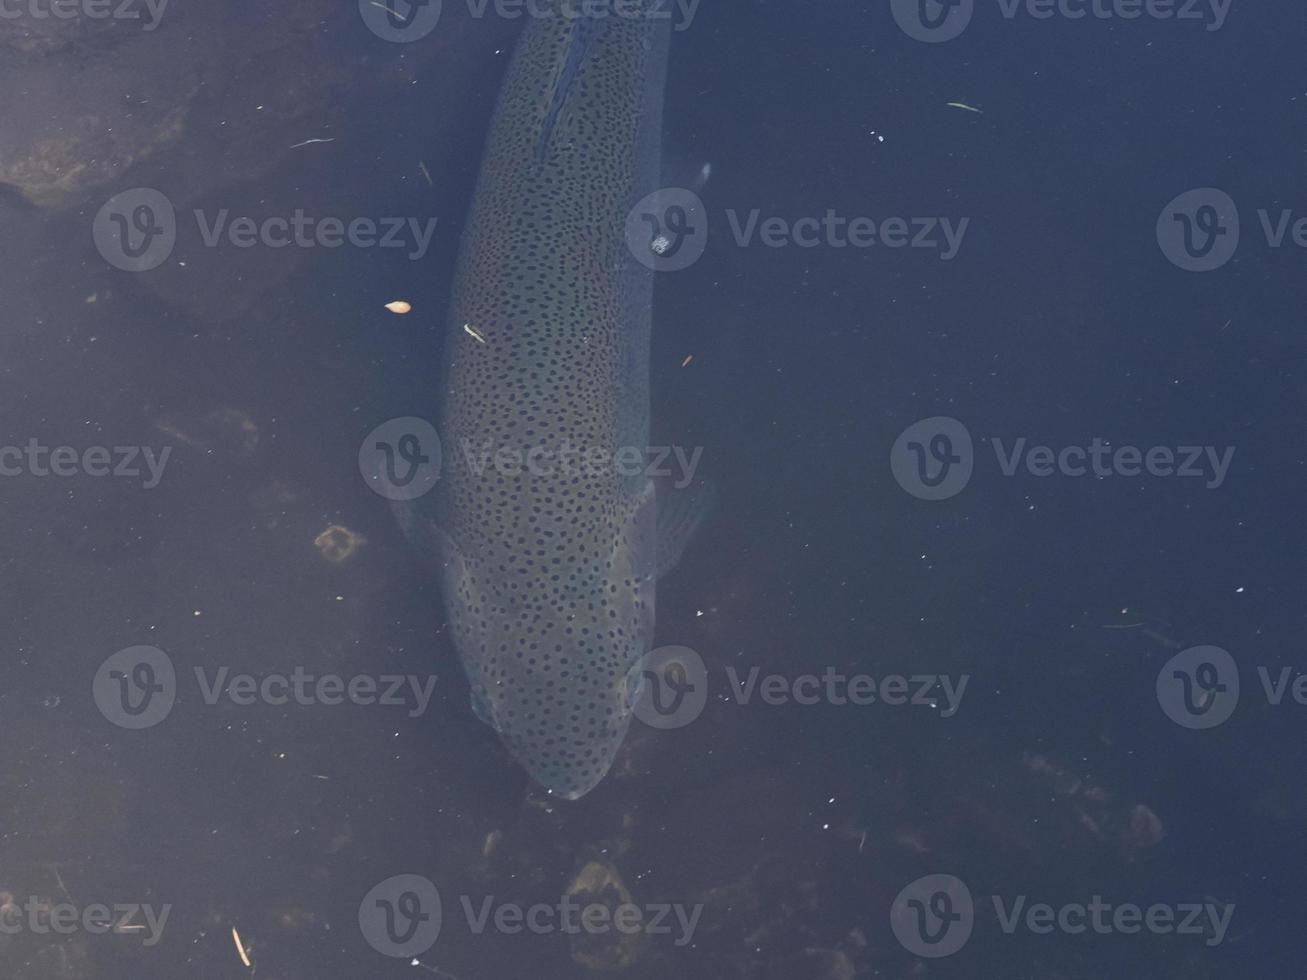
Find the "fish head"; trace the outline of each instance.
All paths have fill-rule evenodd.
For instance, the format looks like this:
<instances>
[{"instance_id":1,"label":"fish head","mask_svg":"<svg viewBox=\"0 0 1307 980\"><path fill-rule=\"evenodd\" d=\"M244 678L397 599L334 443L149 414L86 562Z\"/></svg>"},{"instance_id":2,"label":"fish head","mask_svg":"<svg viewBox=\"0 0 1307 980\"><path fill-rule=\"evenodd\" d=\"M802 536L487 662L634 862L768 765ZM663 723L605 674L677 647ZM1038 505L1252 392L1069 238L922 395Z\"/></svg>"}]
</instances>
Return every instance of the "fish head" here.
<instances>
[{"instance_id":1,"label":"fish head","mask_svg":"<svg viewBox=\"0 0 1307 980\"><path fill-rule=\"evenodd\" d=\"M621 603L611 600L541 632L541 649L550 655L524 659L526 674L501 693L488 692L502 743L538 784L572 801L591 791L609 771L627 733L641 680L640 668L652 637L633 624L640 618L633 599L628 598L627 609L609 617Z\"/></svg>"},{"instance_id":2,"label":"fish head","mask_svg":"<svg viewBox=\"0 0 1307 980\"><path fill-rule=\"evenodd\" d=\"M655 582L630 539L625 538L615 547L597 552L594 562L551 565L546 556L518 554L465 567L445 581L453 636L470 683L475 713L496 730L506 748L538 784L571 801L588 793L609 771L625 737L642 684L642 669L653 640Z\"/></svg>"}]
</instances>

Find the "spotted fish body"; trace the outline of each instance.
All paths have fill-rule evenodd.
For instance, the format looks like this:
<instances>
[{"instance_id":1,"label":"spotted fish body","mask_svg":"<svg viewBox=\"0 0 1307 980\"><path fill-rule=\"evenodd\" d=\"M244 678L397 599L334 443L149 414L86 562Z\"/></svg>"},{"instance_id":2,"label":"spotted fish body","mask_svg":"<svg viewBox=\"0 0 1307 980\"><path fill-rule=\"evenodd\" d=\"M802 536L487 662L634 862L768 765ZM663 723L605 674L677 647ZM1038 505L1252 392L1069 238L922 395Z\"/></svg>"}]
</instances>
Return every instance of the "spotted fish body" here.
<instances>
[{"instance_id":1,"label":"spotted fish body","mask_svg":"<svg viewBox=\"0 0 1307 980\"><path fill-rule=\"evenodd\" d=\"M445 457L437 505L446 610L478 714L498 731L505 746L538 783L569 800L582 796L603 779L627 731L640 664L652 641L655 591L654 496L648 480L614 464L621 448L648 446L648 387L652 273L629 250L624 233L629 209L657 186L662 96L669 31L650 0L639 16L569 19L561 14L531 19L518 44L504 83L463 241L451 310L450 355L441 426Z\"/></svg>"}]
</instances>

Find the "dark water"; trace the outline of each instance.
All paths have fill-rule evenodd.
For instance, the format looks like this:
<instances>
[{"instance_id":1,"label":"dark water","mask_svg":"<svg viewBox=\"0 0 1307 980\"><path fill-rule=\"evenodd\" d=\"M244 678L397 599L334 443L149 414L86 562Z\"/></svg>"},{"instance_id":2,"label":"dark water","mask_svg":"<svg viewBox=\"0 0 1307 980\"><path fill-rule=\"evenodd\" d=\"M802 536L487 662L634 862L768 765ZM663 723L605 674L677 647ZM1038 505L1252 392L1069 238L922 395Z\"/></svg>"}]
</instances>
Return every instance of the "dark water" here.
<instances>
[{"instance_id":1,"label":"dark water","mask_svg":"<svg viewBox=\"0 0 1307 980\"><path fill-rule=\"evenodd\" d=\"M635 723L614 771L586 798L567 804L533 787L470 709L433 576L359 473L358 450L371 429L397 416L435 417L452 268L499 80L520 22L447 1L437 29L412 44L381 41L353 6L173 3L150 32L135 22L19 17L1 21L0 395L4 446L145 447L170 453L160 477L42 474L25 463L0 483L0 589L8 632L1 693L0 888L14 905L0 939L0 976L11 978L515 978L808 978L889 977L1287 977L1300 972L1306 711L1291 686L1304 666L1304 249L1294 243L1307 124L1306 14L1289 3L1192 8L1194 16L1084 16L979 1L965 31L939 44L914 39L883 4L705 2L675 35L667 96L664 183L691 187L707 162L708 249L688 270L657 276L653 366L654 443L698 448L719 503L678 568L659 587L657 644L691 647L706 665L708 702L696 721L666 732ZM156 188L188 214L437 217L430 249L203 246L193 227L158 269L129 273L105 260L92 233L101 204L136 187ZM727 668L739 675L941 675L965 687L953 713L919 703L842 704L821 688L811 704L739 703ZM250 703L203 694L232 675L435 676L429 705ZM1234 450L1222 475L1134 474L1129 458L1103 475L1005 473L994 446L1088 447L1096 437L1112 447ZM732 229L769 218L945 219L965 232L950 258L945 247L740 244ZM576 899L698 916L632 937L469 924L464 907L556 905L590 869L608 881ZM137 730L116 723L94 698L111 654L144 644L165 652L178 677L168 717ZM1092 903L1230 916L1222 934L1165 929L1031 927L1024 909ZM387 956L359 906L414 911L389 879L417 875L439 889L443 927L415 956ZM912 883L949 874L970 890L973 932L957 949L895 933L895 900L963 914L957 892ZM1184 680L1232 680L1211 652L1170 660L1208 644L1229 652L1241 689L1229 720L1195 731L1173 717ZM931 501L913 464L933 447L974 465L965 488ZM168 910L157 938L141 912L107 935L82 924L94 905ZM1177 265L1222 255L1233 217L1218 196L1168 204L1196 187L1222 192L1238 207L1238 249L1208 272ZM314 541L333 525L356 550L335 562ZM1276 704L1258 672L1289 684ZM77 921L52 930L56 907Z\"/></svg>"}]
</instances>

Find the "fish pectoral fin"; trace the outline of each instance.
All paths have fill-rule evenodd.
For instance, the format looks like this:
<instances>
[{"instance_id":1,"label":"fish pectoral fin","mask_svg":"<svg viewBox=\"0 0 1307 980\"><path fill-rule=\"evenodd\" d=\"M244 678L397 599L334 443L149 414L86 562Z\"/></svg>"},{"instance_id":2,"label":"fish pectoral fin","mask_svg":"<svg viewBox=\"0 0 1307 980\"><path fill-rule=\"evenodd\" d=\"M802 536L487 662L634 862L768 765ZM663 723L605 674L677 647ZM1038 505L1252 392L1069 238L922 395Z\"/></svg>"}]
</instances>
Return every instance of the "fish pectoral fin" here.
<instances>
[{"instance_id":1,"label":"fish pectoral fin","mask_svg":"<svg viewBox=\"0 0 1307 980\"><path fill-rule=\"evenodd\" d=\"M716 495L715 485L707 480L681 489L667 486L659 488L657 498L656 541L656 574L660 578L672 570L680 560L689 543L715 505Z\"/></svg>"},{"instance_id":2,"label":"fish pectoral fin","mask_svg":"<svg viewBox=\"0 0 1307 980\"><path fill-rule=\"evenodd\" d=\"M629 669L623 683L623 689L625 697L625 705L628 710L633 710L635 705L639 700L643 692L645 683L645 670L648 653L637 660Z\"/></svg>"},{"instance_id":3,"label":"fish pectoral fin","mask_svg":"<svg viewBox=\"0 0 1307 980\"><path fill-rule=\"evenodd\" d=\"M475 716L498 733L501 731L491 712L483 691L475 683L470 690L470 705Z\"/></svg>"},{"instance_id":4,"label":"fish pectoral fin","mask_svg":"<svg viewBox=\"0 0 1307 980\"><path fill-rule=\"evenodd\" d=\"M426 560L443 569L451 563L464 561L461 551L451 537L431 518L422 512L416 501L397 500L390 503L392 513L404 536Z\"/></svg>"}]
</instances>

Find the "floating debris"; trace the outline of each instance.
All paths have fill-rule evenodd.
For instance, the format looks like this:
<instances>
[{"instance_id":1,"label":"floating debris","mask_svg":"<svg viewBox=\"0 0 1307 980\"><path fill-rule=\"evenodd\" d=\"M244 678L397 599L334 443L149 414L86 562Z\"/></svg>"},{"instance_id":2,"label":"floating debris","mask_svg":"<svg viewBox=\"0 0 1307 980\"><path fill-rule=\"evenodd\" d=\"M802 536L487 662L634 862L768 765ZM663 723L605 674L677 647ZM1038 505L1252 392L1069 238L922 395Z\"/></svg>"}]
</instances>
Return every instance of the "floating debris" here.
<instances>
[{"instance_id":1,"label":"floating debris","mask_svg":"<svg viewBox=\"0 0 1307 980\"><path fill-rule=\"evenodd\" d=\"M483 344L487 343L486 339L474 328L469 324L465 323L463 328L466 333L478 341Z\"/></svg>"},{"instance_id":2,"label":"floating debris","mask_svg":"<svg viewBox=\"0 0 1307 980\"><path fill-rule=\"evenodd\" d=\"M419 967L437 976L446 980L459 980L459 978L436 967L423 963L417 958L413 958L410 962L410 966Z\"/></svg>"},{"instance_id":3,"label":"floating debris","mask_svg":"<svg viewBox=\"0 0 1307 980\"><path fill-rule=\"evenodd\" d=\"M691 354L685 357L681 364L681 368L686 368L692 361L695 355Z\"/></svg>"},{"instance_id":4,"label":"floating debris","mask_svg":"<svg viewBox=\"0 0 1307 980\"><path fill-rule=\"evenodd\" d=\"M335 138L310 138L295 144L290 147L292 149L318 143L330 143L335 141Z\"/></svg>"},{"instance_id":5,"label":"floating debris","mask_svg":"<svg viewBox=\"0 0 1307 980\"><path fill-rule=\"evenodd\" d=\"M402 315L411 312L412 308L411 303L401 300L395 300L385 304L385 309L397 315Z\"/></svg>"},{"instance_id":6,"label":"floating debris","mask_svg":"<svg viewBox=\"0 0 1307 980\"><path fill-rule=\"evenodd\" d=\"M156 430L189 447L208 453L218 451L241 457L247 456L257 448L260 436L258 426L248 413L236 408L227 407L215 410L200 418L186 420L185 425L171 418L163 417L155 420L153 424Z\"/></svg>"},{"instance_id":7,"label":"floating debris","mask_svg":"<svg viewBox=\"0 0 1307 980\"><path fill-rule=\"evenodd\" d=\"M978 114L983 114L983 110L961 102L947 102L946 106L963 110Z\"/></svg>"},{"instance_id":8,"label":"floating debris","mask_svg":"<svg viewBox=\"0 0 1307 980\"><path fill-rule=\"evenodd\" d=\"M696 193L705 186L711 176L712 168L711 163L706 161L697 173L690 189Z\"/></svg>"},{"instance_id":9,"label":"floating debris","mask_svg":"<svg viewBox=\"0 0 1307 980\"><path fill-rule=\"evenodd\" d=\"M1141 849L1151 847L1160 842L1166 835L1163 824L1157 814L1144 804L1135 804L1130 814L1128 828L1122 834L1123 841L1130 849Z\"/></svg>"},{"instance_id":10,"label":"floating debris","mask_svg":"<svg viewBox=\"0 0 1307 980\"><path fill-rule=\"evenodd\" d=\"M425 179L429 186L434 186L434 185L428 170L424 162L420 160L418 166L420 172Z\"/></svg>"},{"instance_id":11,"label":"floating debris","mask_svg":"<svg viewBox=\"0 0 1307 980\"><path fill-rule=\"evenodd\" d=\"M251 968L252 964L235 926L232 926L232 935L237 951L243 964L247 968Z\"/></svg>"},{"instance_id":12,"label":"floating debris","mask_svg":"<svg viewBox=\"0 0 1307 980\"><path fill-rule=\"evenodd\" d=\"M367 541L364 537L340 525L330 525L314 539L314 544L325 559L337 564L352 556Z\"/></svg>"}]
</instances>

